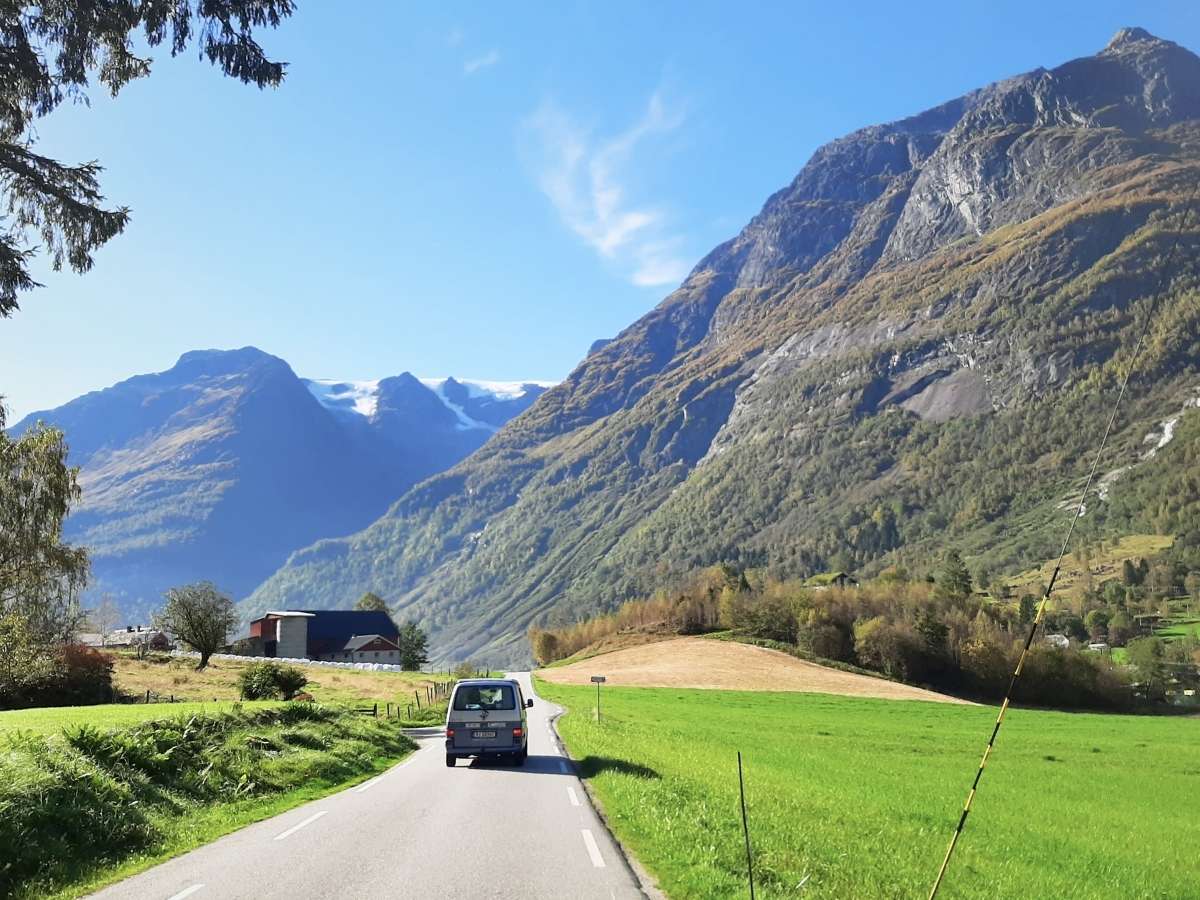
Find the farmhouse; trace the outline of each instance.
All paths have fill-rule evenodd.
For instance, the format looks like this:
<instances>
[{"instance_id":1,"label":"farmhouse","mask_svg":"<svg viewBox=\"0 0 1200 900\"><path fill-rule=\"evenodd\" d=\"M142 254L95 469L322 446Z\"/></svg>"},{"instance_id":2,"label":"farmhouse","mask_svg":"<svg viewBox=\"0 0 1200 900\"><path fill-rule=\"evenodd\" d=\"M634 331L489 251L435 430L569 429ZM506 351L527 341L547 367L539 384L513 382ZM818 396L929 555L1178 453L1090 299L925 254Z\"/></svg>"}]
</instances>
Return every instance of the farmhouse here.
<instances>
[{"instance_id":1,"label":"farmhouse","mask_svg":"<svg viewBox=\"0 0 1200 900\"><path fill-rule=\"evenodd\" d=\"M268 612L262 617L251 622L249 638L245 640L249 655L255 656L353 662L399 663L399 630L388 614L382 611L336 610L283 610Z\"/></svg>"}]
</instances>

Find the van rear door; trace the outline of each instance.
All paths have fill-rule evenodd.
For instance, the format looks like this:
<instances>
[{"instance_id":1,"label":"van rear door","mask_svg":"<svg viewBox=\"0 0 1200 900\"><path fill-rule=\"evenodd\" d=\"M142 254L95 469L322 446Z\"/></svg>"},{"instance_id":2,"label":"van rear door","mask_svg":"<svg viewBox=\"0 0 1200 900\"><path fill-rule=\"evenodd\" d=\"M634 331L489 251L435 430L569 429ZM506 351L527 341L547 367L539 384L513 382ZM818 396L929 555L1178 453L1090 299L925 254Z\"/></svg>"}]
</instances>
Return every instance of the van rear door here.
<instances>
[{"instance_id":1,"label":"van rear door","mask_svg":"<svg viewBox=\"0 0 1200 900\"><path fill-rule=\"evenodd\" d=\"M522 721L516 693L511 684L460 685L455 693L449 718L454 727L453 750L461 752L475 752L479 753L511 751L520 748Z\"/></svg>"}]
</instances>

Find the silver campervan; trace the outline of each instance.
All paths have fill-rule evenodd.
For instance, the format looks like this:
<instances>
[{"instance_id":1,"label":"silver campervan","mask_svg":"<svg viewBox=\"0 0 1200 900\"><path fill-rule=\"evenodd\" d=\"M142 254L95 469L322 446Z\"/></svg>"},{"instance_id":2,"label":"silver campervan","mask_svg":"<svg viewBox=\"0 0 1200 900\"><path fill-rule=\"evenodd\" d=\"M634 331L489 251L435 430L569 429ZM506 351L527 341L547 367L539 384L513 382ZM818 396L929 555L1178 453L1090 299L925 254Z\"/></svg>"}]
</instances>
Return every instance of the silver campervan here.
<instances>
[{"instance_id":1,"label":"silver campervan","mask_svg":"<svg viewBox=\"0 0 1200 900\"><path fill-rule=\"evenodd\" d=\"M453 767L458 758L494 758L520 766L524 764L528 751L528 736L526 709L533 706L533 700L525 700L519 681L506 679L472 679L458 682L451 697L446 721L446 765Z\"/></svg>"}]
</instances>

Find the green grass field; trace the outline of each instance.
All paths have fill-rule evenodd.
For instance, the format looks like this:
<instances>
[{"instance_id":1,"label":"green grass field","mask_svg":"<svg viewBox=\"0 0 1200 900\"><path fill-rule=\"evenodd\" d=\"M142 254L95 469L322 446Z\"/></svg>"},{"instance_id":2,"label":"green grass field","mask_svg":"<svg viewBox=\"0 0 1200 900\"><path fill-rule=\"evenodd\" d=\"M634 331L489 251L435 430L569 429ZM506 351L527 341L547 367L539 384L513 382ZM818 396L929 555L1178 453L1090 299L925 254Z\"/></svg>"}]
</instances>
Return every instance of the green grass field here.
<instances>
[{"instance_id":1,"label":"green grass field","mask_svg":"<svg viewBox=\"0 0 1200 900\"><path fill-rule=\"evenodd\" d=\"M1172 625L1160 628L1155 631L1155 635L1168 640L1181 639L1189 635L1200 638L1200 618L1187 618L1174 621Z\"/></svg>"},{"instance_id":2,"label":"green grass field","mask_svg":"<svg viewBox=\"0 0 1200 900\"><path fill-rule=\"evenodd\" d=\"M41 734L55 733L66 727L88 724L103 729L123 727L150 720L188 715L212 713L232 710L236 704L232 702L212 703L189 702L170 704L120 704L0 711L0 734L21 730ZM281 705L275 701L241 703L246 710Z\"/></svg>"},{"instance_id":3,"label":"green grass field","mask_svg":"<svg viewBox=\"0 0 1200 900\"><path fill-rule=\"evenodd\" d=\"M747 896L735 753L743 751L759 897L922 898L927 896L997 712L995 708L844 698L822 695L623 688L605 689L603 724L595 723L592 689L538 683L538 692L571 708L558 727L617 834L674 899ZM1059 713L1016 709L1006 719L942 893L942 898L1113 897L1179 898L1200 895L1200 857L1195 852L1197 801L1200 796L1200 720Z\"/></svg>"},{"instance_id":4,"label":"green grass field","mask_svg":"<svg viewBox=\"0 0 1200 900\"><path fill-rule=\"evenodd\" d=\"M240 828L379 773L416 748L395 722L352 714L344 708L299 704L243 704L237 711L208 704L204 716L182 704L135 707L91 707L90 711L158 711L154 720L99 723L85 718L53 734L15 728L0 734L0 896L25 900L78 896Z\"/></svg>"}]
</instances>

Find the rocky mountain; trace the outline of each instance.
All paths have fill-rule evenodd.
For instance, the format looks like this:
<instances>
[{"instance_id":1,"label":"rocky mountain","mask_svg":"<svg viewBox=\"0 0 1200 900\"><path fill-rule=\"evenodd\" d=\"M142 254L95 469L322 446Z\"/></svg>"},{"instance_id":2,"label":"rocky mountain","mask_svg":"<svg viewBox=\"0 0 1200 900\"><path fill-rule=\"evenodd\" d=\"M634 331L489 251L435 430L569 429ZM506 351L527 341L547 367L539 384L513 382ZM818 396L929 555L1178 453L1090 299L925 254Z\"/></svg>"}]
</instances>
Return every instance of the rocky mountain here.
<instances>
[{"instance_id":1,"label":"rocky mountain","mask_svg":"<svg viewBox=\"0 0 1200 900\"><path fill-rule=\"evenodd\" d=\"M397 611L430 627L439 657L527 659L524 631L531 623L568 621L654 590L700 566L726 561L792 576L836 567L875 571L888 564L925 565L951 545L994 570L1022 567L1052 551L1140 336L1145 338L1105 467L1113 472L1103 500L1090 501L1081 539L1134 528L1174 531L1200 546L1195 455L1178 437L1149 457L1143 442L1173 420L1172 434L1197 434L1200 346L1195 264L1200 236L1200 57L1138 29L1124 29L1098 54L999 82L903 121L863 129L823 147L735 238L712 251L661 304L609 342L598 342L572 374L464 462L415 486L368 529L297 552L245 602L247 612L287 604L335 605L370 588L397 601Z\"/></svg>"},{"instance_id":2,"label":"rocky mountain","mask_svg":"<svg viewBox=\"0 0 1200 900\"><path fill-rule=\"evenodd\" d=\"M19 434L38 419L62 428L68 437L71 463L81 467L82 502L67 521L67 538L93 550L93 594L112 593L131 618L160 606L162 591L173 585L206 578L240 598L281 565L292 551L321 538L349 534L367 525L413 484L450 466L480 447L500 426L527 408L547 385L420 380L407 373L371 383L299 379L284 360L250 347L238 350L189 352L169 371L137 376L54 409L32 414L11 429Z\"/></svg>"}]
</instances>

